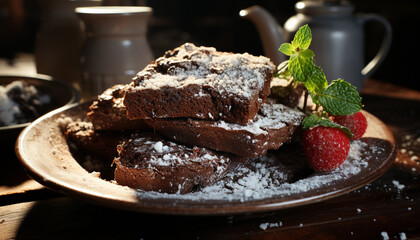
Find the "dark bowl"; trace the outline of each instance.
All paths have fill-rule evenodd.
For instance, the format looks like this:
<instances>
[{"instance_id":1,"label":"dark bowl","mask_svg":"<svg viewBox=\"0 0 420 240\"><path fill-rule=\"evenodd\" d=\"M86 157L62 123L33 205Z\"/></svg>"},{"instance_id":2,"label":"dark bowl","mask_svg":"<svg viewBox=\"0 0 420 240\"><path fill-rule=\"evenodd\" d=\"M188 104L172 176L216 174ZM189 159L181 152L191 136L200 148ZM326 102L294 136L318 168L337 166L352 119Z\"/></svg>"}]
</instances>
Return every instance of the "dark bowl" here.
<instances>
[{"instance_id":1,"label":"dark bowl","mask_svg":"<svg viewBox=\"0 0 420 240\"><path fill-rule=\"evenodd\" d=\"M51 105L46 107L44 112L39 113L40 116L48 112L53 110L70 104L75 103L80 101L80 95L79 91L69 84L55 80L48 76L44 75L29 76L7 75L0 75L0 85L6 85L14 81L20 80L34 86L41 92L47 94L51 97ZM0 141L1 149L13 149L16 139L20 132L32 122L28 122L20 124L13 125L0 127Z\"/></svg>"}]
</instances>

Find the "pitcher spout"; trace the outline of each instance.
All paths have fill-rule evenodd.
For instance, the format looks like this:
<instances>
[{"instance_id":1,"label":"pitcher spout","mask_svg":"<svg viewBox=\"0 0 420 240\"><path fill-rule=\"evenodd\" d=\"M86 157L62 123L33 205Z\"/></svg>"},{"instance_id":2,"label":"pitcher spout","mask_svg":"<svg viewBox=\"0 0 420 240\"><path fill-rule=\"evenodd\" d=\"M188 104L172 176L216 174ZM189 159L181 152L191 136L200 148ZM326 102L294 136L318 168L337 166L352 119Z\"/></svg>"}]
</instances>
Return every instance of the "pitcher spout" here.
<instances>
[{"instance_id":1,"label":"pitcher spout","mask_svg":"<svg viewBox=\"0 0 420 240\"><path fill-rule=\"evenodd\" d=\"M264 54L272 60L275 65L278 65L285 60L285 56L277 50L283 42L284 44L284 32L282 28L268 11L261 7L257 5L239 11L239 15L242 17L251 20L255 25L260 36L263 46Z\"/></svg>"}]
</instances>

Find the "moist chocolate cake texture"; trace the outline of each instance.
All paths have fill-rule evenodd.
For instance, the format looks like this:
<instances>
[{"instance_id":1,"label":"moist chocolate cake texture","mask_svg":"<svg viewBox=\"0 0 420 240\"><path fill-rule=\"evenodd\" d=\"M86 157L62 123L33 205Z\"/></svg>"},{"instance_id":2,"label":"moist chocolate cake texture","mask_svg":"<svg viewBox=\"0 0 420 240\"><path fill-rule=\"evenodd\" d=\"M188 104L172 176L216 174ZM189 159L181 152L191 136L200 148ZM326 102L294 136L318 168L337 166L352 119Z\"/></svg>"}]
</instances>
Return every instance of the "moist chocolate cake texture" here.
<instances>
[{"instance_id":1,"label":"moist chocolate cake texture","mask_svg":"<svg viewBox=\"0 0 420 240\"><path fill-rule=\"evenodd\" d=\"M265 103L270 91L270 84L275 67L267 57L221 52L209 47L197 47L190 43L186 43L154 61L138 74L129 85L117 85L105 91L91 106L87 116L88 122L78 121L68 124L64 131L65 136L87 152L114 158L115 169L114 179L119 184L147 191L184 194L212 184L222 178L228 170L232 171L243 163L264 155L271 149L276 149L290 140L303 119L303 114L291 108L270 101Z\"/></svg>"},{"instance_id":2,"label":"moist chocolate cake texture","mask_svg":"<svg viewBox=\"0 0 420 240\"><path fill-rule=\"evenodd\" d=\"M187 43L170 51L150 64L135 77L125 93L124 104L130 119L170 118L183 117L189 117L201 119L217 120L221 119L231 123L246 124L255 117L260 107L270 92L270 83L275 67L268 58L261 56L257 57L246 53L242 54L236 54L216 51L213 47L197 47L193 44Z\"/></svg>"},{"instance_id":3,"label":"moist chocolate cake texture","mask_svg":"<svg viewBox=\"0 0 420 240\"><path fill-rule=\"evenodd\" d=\"M222 120L217 121L199 120L189 118L179 119L165 119L145 120L149 125L162 135L168 138L188 145L192 145L204 147L214 150L227 152L246 157L255 157L265 155L269 149L278 149L282 144L291 140L296 129L300 124L305 114L280 104L272 104L264 103L253 121L245 125L229 123Z\"/></svg>"}]
</instances>

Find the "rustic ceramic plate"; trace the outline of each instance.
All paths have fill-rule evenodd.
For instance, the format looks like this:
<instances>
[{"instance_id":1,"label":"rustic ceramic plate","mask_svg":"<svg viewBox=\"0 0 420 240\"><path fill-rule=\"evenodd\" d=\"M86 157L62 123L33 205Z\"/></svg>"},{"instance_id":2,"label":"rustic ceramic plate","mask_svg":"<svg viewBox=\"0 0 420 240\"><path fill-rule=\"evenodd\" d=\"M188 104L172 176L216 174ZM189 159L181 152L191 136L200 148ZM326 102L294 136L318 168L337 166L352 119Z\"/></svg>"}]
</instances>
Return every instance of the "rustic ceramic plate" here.
<instances>
[{"instance_id":1,"label":"rustic ceramic plate","mask_svg":"<svg viewBox=\"0 0 420 240\"><path fill-rule=\"evenodd\" d=\"M216 189L214 194L210 193L214 190L203 191L185 195L175 195L145 192L122 186L99 178L82 167L72 154L56 120L62 117L69 117L73 119L84 118L89 103L70 106L66 108L54 111L42 117L34 122L21 133L17 142L16 151L20 160L34 179L47 187L67 195L93 203L121 209L143 212L170 214L197 215L210 215L233 214L276 210L304 205L332 198L357 189L369 183L379 177L389 169L396 156L396 149L394 137L384 123L369 113L365 112L368 122L368 128L366 134L357 144L364 147L338 171L331 173L323 173L305 172L291 182L272 187L262 188L261 182L255 184L261 187L255 190L253 185L237 188L234 193L230 190ZM300 149L292 145L283 147L271 154L280 160L286 159L300 161L303 155L299 153ZM287 169L287 164L282 166ZM224 184L218 184L219 188Z\"/></svg>"}]
</instances>

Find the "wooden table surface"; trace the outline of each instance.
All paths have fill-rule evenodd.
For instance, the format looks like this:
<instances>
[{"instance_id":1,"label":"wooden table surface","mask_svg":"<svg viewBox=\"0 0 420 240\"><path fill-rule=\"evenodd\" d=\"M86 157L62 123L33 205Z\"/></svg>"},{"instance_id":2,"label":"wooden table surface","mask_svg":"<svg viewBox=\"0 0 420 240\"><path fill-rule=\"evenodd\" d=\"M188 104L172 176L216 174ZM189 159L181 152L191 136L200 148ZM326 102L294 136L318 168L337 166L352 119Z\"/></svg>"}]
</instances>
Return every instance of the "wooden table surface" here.
<instances>
[{"instance_id":1,"label":"wooden table surface","mask_svg":"<svg viewBox=\"0 0 420 240\"><path fill-rule=\"evenodd\" d=\"M365 85L363 96L364 109L378 117L388 125L397 139L399 151L395 163L387 173L367 186L339 197L305 206L271 212L230 216L207 216L196 217L159 215L130 212L89 204L57 193L44 187L28 177L18 162L11 147L2 147L2 157L0 171L0 239L176 239L388 239L420 239L420 184L419 180L420 164L420 92L368 79Z\"/></svg>"}]
</instances>

